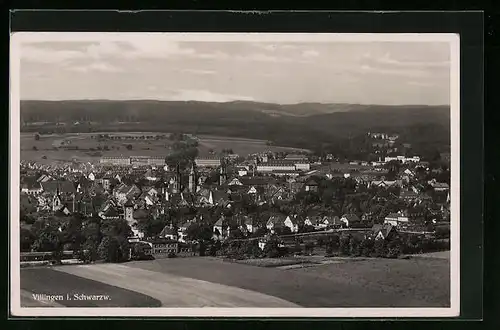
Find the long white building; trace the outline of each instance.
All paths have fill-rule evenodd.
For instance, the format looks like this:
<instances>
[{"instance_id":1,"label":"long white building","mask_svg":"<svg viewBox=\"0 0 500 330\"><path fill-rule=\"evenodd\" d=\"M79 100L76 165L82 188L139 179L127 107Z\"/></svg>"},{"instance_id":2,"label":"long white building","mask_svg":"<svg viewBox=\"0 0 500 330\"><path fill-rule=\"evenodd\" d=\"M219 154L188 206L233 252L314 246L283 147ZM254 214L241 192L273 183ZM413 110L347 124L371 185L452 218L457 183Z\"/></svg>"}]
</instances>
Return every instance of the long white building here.
<instances>
[{"instance_id":1,"label":"long white building","mask_svg":"<svg viewBox=\"0 0 500 330\"><path fill-rule=\"evenodd\" d=\"M270 161L258 164L256 168L257 172L273 172L277 171L281 172L294 171L310 171L310 164L306 161L296 161L278 160L276 161Z\"/></svg>"},{"instance_id":2,"label":"long white building","mask_svg":"<svg viewBox=\"0 0 500 330\"><path fill-rule=\"evenodd\" d=\"M100 160L100 164L116 165L125 166L130 165L137 166L154 165L158 165L160 166L165 165L165 156L111 156L109 157L102 157Z\"/></svg>"},{"instance_id":3,"label":"long white building","mask_svg":"<svg viewBox=\"0 0 500 330\"><path fill-rule=\"evenodd\" d=\"M199 157L195 159L196 166L199 167L217 167L221 166L221 158L217 157Z\"/></svg>"}]
</instances>

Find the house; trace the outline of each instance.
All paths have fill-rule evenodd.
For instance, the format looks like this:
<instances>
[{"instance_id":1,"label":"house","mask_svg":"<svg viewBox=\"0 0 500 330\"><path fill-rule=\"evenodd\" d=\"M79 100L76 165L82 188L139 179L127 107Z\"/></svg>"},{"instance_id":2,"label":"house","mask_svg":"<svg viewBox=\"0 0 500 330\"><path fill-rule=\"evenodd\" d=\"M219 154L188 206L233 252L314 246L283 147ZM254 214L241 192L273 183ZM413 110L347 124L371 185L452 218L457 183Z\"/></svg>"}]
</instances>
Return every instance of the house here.
<instances>
[{"instance_id":1,"label":"house","mask_svg":"<svg viewBox=\"0 0 500 330\"><path fill-rule=\"evenodd\" d=\"M344 214L340 219L341 222L347 227L351 227L352 225L360 223L360 220L358 216L354 214Z\"/></svg>"},{"instance_id":2,"label":"house","mask_svg":"<svg viewBox=\"0 0 500 330\"><path fill-rule=\"evenodd\" d=\"M338 216L324 216L322 219L321 223L318 224L318 229L322 229L331 228L341 227L342 223L342 222Z\"/></svg>"},{"instance_id":3,"label":"house","mask_svg":"<svg viewBox=\"0 0 500 330\"><path fill-rule=\"evenodd\" d=\"M285 223L286 218L284 215L278 214L279 215L274 215L270 216L266 224L266 228L272 232L273 233L274 233L276 229L281 229L285 227Z\"/></svg>"},{"instance_id":4,"label":"house","mask_svg":"<svg viewBox=\"0 0 500 330\"><path fill-rule=\"evenodd\" d=\"M408 215L400 211L396 213L391 213L387 216L386 216L384 220L384 224L390 224L393 226L398 226L403 224L407 224L409 223L409 219Z\"/></svg>"},{"instance_id":5,"label":"house","mask_svg":"<svg viewBox=\"0 0 500 330\"><path fill-rule=\"evenodd\" d=\"M374 180L376 181L372 181L370 184L371 187L386 188L395 187L401 187L402 185L402 181L400 180L389 181L383 180Z\"/></svg>"},{"instance_id":6,"label":"house","mask_svg":"<svg viewBox=\"0 0 500 330\"><path fill-rule=\"evenodd\" d=\"M381 239L385 240L393 237L393 236L397 235L397 231L395 227L393 225L389 224L374 224L372 228L372 236L377 240Z\"/></svg>"},{"instance_id":7,"label":"house","mask_svg":"<svg viewBox=\"0 0 500 330\"><path fill-rule=\"evenodd\" d=\"M141 190L134 184L129 186L125 184L122 184L115 188L113 192L113 196L119 201L124 203L125 202L129 199L134 199L140 196L141 194Z\"/></svg>"},{"instance_id":8,"label":"house","mask_svg":"<svg viewBox=\"0 0 500 330\"><path fill-rule=\"evenodd\" d=\"M235 185L240 186L244 185L243 184L238 178L234 178L230 180L227 184L227 185L231 186Z\"/></svg>"},{"instance_id":9,"label":"house","mask_svg":"<svg viewBox=\"0 0 500 330\"><path fill-rule=\"evenodd\" d=\"M305 191L310 191L317 192L318 190L318 184L316 180L312 179L311 179L307 181L304 186L305 186Z\"/></svg>"},{"instance_id":10,"label":"house","mask_svg":"<svg viewBox=\"0 0 500 330\"><path fill-rule=\"evenodd\" d=\"M87 177L89 179L87 180L94 181L95 181L96 178L94 173L90 172L92 173L89 173Z\"/></svg>"},{"instance_id":11,"label":"house","mask_svg":"<svg viewBox=\"0 0 500 330\"><path fill-rule=\"evenodd\" d=\"M178 239L178 232L172 225L169 225L165 226L158 236L161 238L166 238L168 239L177 241Z\"/></svg>"},{"instance_id":12,"label":"house","mask_svg":"<svg viewBox=\"0 0 500 330\"><path fill-rule=\"evenodd\" d=\"M248 175L248 169L244 167L239 167L237 168L238 174L239 177Z\"/></svg>"},{"instance_id":13,"label":"house","mask_svg":"<svg viewBox=\"0 0 500 330\"><path fill-rule=\"evenodd\" d=\"M151 196L156 196L154 197L158 196L159 192L155 187L150 187L146 189L144 189L144 192Z\"/></svg>"},{"instance_id":14,"label":"house","mask_svg":"<svg viewBox=\"0 0 500 330\"><path fill-rule=\"evenodd\" d=\"M323 224L322 223L323 218L321 216L317 215L310 215L312 216L307 216L304 221L304 225L311 226L315 228L316 229L321 228Z\"/></svg>"},{"instance_id":15,"label":"house","mask_svg":"<svg viewBox=\"0 0 500 330\"><path fill-rule=\"evenodd\" d=\"M44 183L52 180L54 179L50 176L46 174L44 174L40 176L37 180L37 182L42 183Z\"/></svg>"},{"instance_id":16,"label":"house","mask_svg":"<svg viewBox=\"0 0 500 330\"><path fill-rule=\"evenodd\" d=\"M157 181L159 179L157 175L150 169L149 170L148 169L144 175L145 179L149 181Z\"/></svg>"},{"instance_id":17,"label":"house","mask_svg":"<svg viewBox=\"0 0 500 330\"><path fill-rule=\"evenodd\" d=\"M251 233L255 233L257 229L252 218L246 215L240 215L235 217L235 219L238 224L240 228L243 232Z\"/></svg>"},{"instance_id":18,"label":"house","mask_svg":"<svg viewBox=\"0 0 500 330\"><path fill-rule=\"evenodd\" d=\"M173 254L177 254L178 248L178 243L176 240L172 240L167 238L156 238L156 239L144 241L151 247L151 253L153 257L158 258L164 258L168 257Z\"/></svg>"},{"instance_id":19,"label":"house","mask_svg":"<svg viewBox=\"0 0 500 330\"><path fill-rule=\"evenodd\" d=\"M404 200L408 202L412 202L418 200L419 198L419 194L414 191L409 191L403 190L405 191L401 191L400 194L399 198Z\"/></svg>"},{"instance_id":20,"label":"house","mask_svg":"<svg viewBox=\"0 0 500 330\"><path fill-rule=\"evenodd\" d=\"M187 221L178 226L177 235L179 243L180 242L186 242L187 232L188 227L192 224L192 221Z\"/></svg>"},{"instance_id":21,"label":"house","mask_svg":"<svg viewBox=\"0 0 500 330\"><path fill-rule=\"evenodd\" d=\"M44 193L53 194L71 194L76 193L76 189L73 183L69 181L60 180L56 180L52 181L40 182Z\"/></svg>"},{"instance_id":22,"label":"house","mask_svg":"<svg viewBox=\"0 0 500 330\"><path fill-rule=\"evenodd\" d=\"M446 183L442 183L438 182L434 179L428 182L430 186L434 189L434 191L438 192L449 191L449 185Z\"/></svg>"},{"instance_id":23,"label":"house","mask_svg":"<svg viewBox=\"0 0 500 330\"><path fill-rule=\"evenodd\" d=\"M101 209L98 213L99 217L105 220L119 219L122 214L118 210L117 206L112 201L108 201L103 205Z\"/></svg>"},{"instance_id":24,"label":"house","mask_svg":"<svg viewBox=\"0 0 500 330\"><path fill-rule=\"evenodd\" d=\"M284 225L289 228L290 228L291 232L294 233L298 232L299 218L297 215L292 215L294 216L287 216L285 220L284 221Z\"/></svg>"},{"instance_id":25,"label":"house","mask_svg":"<svg viewBox=\"0 0 500 330\"><path fill-rule=\"evenodd\" d=\"M210 193L212 194L210 195L211 199L212 199L210 204L212 205L227 206L227 204L229 201L229 194L227 194L227 192L219 190L216 190Z\"/></svg>"},{"instance_id":26,"label":"house","mask_svg":"<svg viewBox=\"0 0 500 330\"><path fill-rule=\"evenodd\" d=\"M41 183L39 182L29 182L31 183L26 183L22 185L22 187L21 191L26 194L31 195L37 195L42 193L43 192L43 188Z\"/></svg>"},{"instance_id":27,"label":"house","mask_svg":"<svg viewBox=\"0 0 500 330\"><path fill-rule=\"evenodd\" d=\"M224 239L228 237L229 235L229 223L225 217L221 216L218 221L214 224L213 231L218 237L218 239Z\"/></svg>"}]
</instances>

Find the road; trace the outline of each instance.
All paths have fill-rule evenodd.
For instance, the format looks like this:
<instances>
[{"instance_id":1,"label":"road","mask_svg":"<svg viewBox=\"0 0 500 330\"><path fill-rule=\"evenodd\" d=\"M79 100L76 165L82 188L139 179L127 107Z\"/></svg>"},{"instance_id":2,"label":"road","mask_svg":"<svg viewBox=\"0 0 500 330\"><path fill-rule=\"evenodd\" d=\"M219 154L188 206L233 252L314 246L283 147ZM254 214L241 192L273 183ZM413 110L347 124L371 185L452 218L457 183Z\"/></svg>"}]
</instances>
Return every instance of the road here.
<instances>
[{"instance_id":1,"label":"road","mask_svg":"<svg viewBox=\"0 0 500 330\"><path fill-rule=\"evenodd\" d=\"M268 295L252 291L215 283L141 269L118 264L96 264L92 265L64 266L53 269L67 273L141 293L161 301L163 307L280 307L301 307L290 302Z\"/></svg>"}]
</instances>

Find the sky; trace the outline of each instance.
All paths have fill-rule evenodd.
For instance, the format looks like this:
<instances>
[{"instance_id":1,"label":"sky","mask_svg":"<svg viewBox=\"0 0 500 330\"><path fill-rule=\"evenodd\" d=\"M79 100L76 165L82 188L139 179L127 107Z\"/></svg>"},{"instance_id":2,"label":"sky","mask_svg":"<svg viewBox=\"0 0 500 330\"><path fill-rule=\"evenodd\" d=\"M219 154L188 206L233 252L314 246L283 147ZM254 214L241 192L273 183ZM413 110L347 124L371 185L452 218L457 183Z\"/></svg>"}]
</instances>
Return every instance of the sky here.
<instances>
[{"instance_id":1,"label":"sky","mask_svg":"<svg viewBox=\"0 0 500 330\"><path fill-rule=\"evenodd\" d=\"M405 104L450 105L450 45L446 42L366 42L325 41L319 42L275 41L191 41L173 40L157 36L114 40L76 41L35 41L21 43L20 99L28 100L51 100L96 99L128 100L141 99L223 102L242 100L287 104L306 102L376 104L398 105Z\"/></svg>"}]
</instances>

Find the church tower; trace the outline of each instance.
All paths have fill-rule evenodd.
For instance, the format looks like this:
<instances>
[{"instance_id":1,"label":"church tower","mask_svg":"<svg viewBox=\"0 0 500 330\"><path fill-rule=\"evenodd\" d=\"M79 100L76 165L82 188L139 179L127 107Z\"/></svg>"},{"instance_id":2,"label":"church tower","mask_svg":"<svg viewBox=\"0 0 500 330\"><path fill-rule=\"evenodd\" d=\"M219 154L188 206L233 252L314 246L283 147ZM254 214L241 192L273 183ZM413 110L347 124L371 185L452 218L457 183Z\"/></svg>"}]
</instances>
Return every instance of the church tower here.
<instances>
[{"instance_id":1,"label":"church tower","mask_svg":"<svg viewBox=\"0 0 500 330\"><path fill-rule=\"evenodd\" d=\"M219 179L219 185L221 186L225 183L227 178L226 171L226 167L223 161L220 168Z\"/></svg>"},{"instance_id":2,"label":"church tower","mask_svg":"<svg viewBox=\"0 0 500 330\"><path fill-rule=\"evenodd\" d=\"M57 182L57 186L56 193L52 201L52 209L54 212L57 211L61 208L62 204L62 202L60 194L60 186L59 182Z\"/></svg>"},{"instance_id":3,"label":"church tower","mask_svg":"<svg viewBox=\"0 0 500 330\"><path fill-rule=\"evenodd\" d=\"M196 173L195 164L193 161L191 168L189 176L189 188L188 186L189 192L194 193L196 190Z\"/></svg>"},{"instance_id":4,"label":"church tower","mask_svg":"<svg viewBox=\"0 0 500 330\"><path fill-rule=\"evenodd\" d=\"M175 178L173 192L174 193L179 193L181 190L181 178L180 165L178 164L176 165Z\"/></svg>"}]
</instances>

